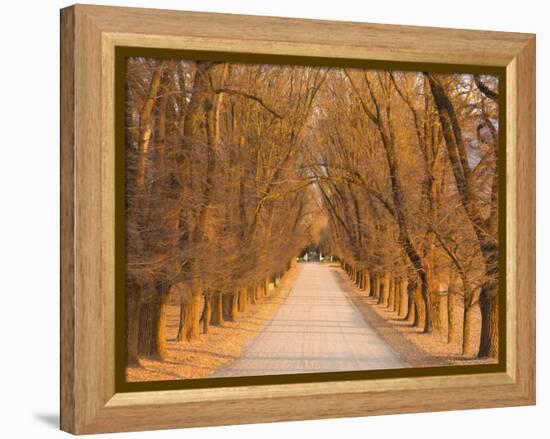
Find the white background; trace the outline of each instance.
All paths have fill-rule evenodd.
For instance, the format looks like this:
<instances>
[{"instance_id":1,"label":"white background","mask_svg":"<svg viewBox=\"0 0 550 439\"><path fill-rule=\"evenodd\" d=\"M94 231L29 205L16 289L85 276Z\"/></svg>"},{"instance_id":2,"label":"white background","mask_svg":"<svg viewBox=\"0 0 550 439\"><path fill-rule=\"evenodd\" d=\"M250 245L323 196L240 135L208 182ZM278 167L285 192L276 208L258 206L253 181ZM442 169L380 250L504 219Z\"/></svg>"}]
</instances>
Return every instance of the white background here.
<instances>
[{"instance_id":1,"label":"white background","mask_svg":"<svg viewBox=\"0 0 550 439\"><path fill-rule=\"evenodd\" d=\"M2 3L0 18L1 48L0 95L0 335L2 344L0 362L0 437L44 438L65 435L57 430L59 391L59 194L59 8L70 4L63 1L8 0ZM538 216L538 272L544 274L549 264L549 233L545 226L549 211L548 194L549 190L548 109L548 18L543 1L463 0L458 1L390 0L381 1L337 0L329 2L288 0L109 1L105 4L310 18L528 32L537 34L538 58L538 133ZM166 438L171 437L202 438L226 437L252 438L311 437L382 438L469 438L484 437L515 438L523 436L548 437L550 409L549 394L549 320L542 319L542 310L550 307L548 299L549 277L543 275L539 277L537 303L538 313L538 406L513 408L240 426L123 434L116 437Z\"/></svg>"}]
</instances>

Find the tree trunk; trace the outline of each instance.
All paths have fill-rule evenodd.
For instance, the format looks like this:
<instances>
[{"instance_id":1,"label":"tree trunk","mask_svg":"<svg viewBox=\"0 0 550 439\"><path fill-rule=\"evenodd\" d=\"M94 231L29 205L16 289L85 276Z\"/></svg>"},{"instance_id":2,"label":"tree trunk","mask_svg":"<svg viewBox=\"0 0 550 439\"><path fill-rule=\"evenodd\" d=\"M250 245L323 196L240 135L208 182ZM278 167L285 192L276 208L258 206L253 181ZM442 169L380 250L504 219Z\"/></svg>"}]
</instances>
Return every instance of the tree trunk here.
<instances>
[{"instance_id":1,"label":"tree trunk","mask_svg":"<svg viewBox=\"0 0 550 439\"><path fill-rule=\"evenodd\" d=\"M383 274L381 289L378 301L378 304L383 304L381 305L387 306L389 295L390 282L391 282L390 274L387 272Z\"/></svg>"},{"instance_id":2,"label":"tree trunk","mask_svg":"<svg viewBox=\"0 0 550 439\"><path fill-rule=\"evenodd\" d=\"M139 329L139 304L138 299L126 296L126 306L125 319L126 323L125 327L126 331L126 360L125 367L139 367L138 347Z\"/></svg>"},{"instance_id":3,"label":"tree trunk","mask_svg":"<svg viewBox=\"0 0 550 439\"><path fill-rule=\"evenodd\" d=\"M237 308L238 300L236 293L227 293L222 295L221 299L222 305L222 310L223 320L228 321L236 321L238 306Z\"/></svg>"},{"instance_id":4,"label":"tree trunk","mask_svg":"<svg viewBox=\"0 0 550 439\"><path fill-rule=\"evenodd\" d=\"M388 289L386 294L386 298L385 305L390 310L393 303L393 297L392 299L393 293L393 279L390 273L388 284Z\"/></svg>"},{"instance_id":5,"label":"tree trunk","mask_svg":"<svg viewBox=\"0 0 550 439\"><path fill-rule=\"evenodd\" d=\"M399 302L398 306L397 311L398 316L401 317L405 316L408 312L408 298L407 289L408 283L406 279L402 280L399 284Z\"/></svg>"},{"instance_id":6,"label":"tree trunk","mask_svg":"<svg viewBox=\"0 0 550 439\"><path fill-rule=\"evenodd\" d=\"M446 309L447 331L447 343L453 344L458 342L460 336L457 323L457 308L456 304L458 289L458 282L459 277L455 271L452 268L449 272L448 280L448 284L446 296ZM462 297L466 297L466 292L464 292ZM464 298L464 303L467 301Z\"/></svg>"},{"instance_id":7,"label":"tree trunk","mask_svg":"<svg viewBox=\"0 0 550 439\"><path fill-rule=\"evenodd\" d=\"M375 274L374 285L374 292L373 297L377 300L379 300L380 294L380 277L379 273L377 273Z\"/></svg>"},{"instance_id":8,"label":"tree trunk","mask_svg":"<svg viewBox=\"0 0 550 439\"><path fill-rule=\"evenodd\" d=\"M211 300L211 294L208 294L204 296L204 302L203 309L201 317L202 325L204 334L207 334L209 329L212 311Z\"/></svg>"},{"instance_id":9,"label":"tree trunk","mask_svg":"<svg viewBox=\"0 0 550 439\"><path fill-rule=\"evenodd\" d=\"M423 319L421 321L422 323L423 333L431 333L433 329L432 324L432 309L431 298L429 293L430 289L430 285L425 274L420 272L420 279L421 279L419 291L419 301L421 302L419 306L422 311L422 315Z\"/></svg>"},{"instance_id":10,"label":"tree trunk","mask_svg":"<svg viewBox=\"0 0 550 439\"><path fill-rule=\"evenodd\" d=\"M439 290L432 290L430 297L429 303L431 308L429 314L431 321L431 328L437 332L441 332L443 328L443 324L441 318L441 303Z\"/></svg>"},{"instance_id":11,"label":"tree trunk","mask_svg":"<svg viewBox=\"0 0 550 439\"><path fill-rule=\"evenodd\" d=\"M220 299L222 307L222 317L224 321L230 321L232 320L231 311L231 294L229 293L220 293Z\"/></svg>"},{"instance_id":12,"label":"tree trunk","mask_svg":"<svg viewBox=\"0 0 550 439\"><path fill-rule=\"evenodd\" d=\"M186 306L185 301L181 298L180 297L179 312L178 333L176 339L177 341L181 341L184 339L185 335L185 329L184 327L186 318L185 316L186 310Z\"/></svg>"},{"instance_id":13,"label":"tree trunk","mask_svg":"<svg viewBox=\"0 0 550 439\"><path fill-rule=\"evenodd\" d=\"M223 306L222 293L217 292L212 295L212 301L211 324L215 326L222 326L223 320Z\"/></svg>"},{"instance_id":14,"label":"tree trunk","mask_svg":"<svg viewBox=\"0 0 550 439\"><path fill-rule=\"evenodd\" d=\"M239 300L239 296L238 291L234 291L231 295L231 317L233 321L237 320L238 316Z\"/></svg>"},{"instance_id":15,"label":"tree trunk","mask_svg":"<svg viewBox=\"0 0 550 439\"><path fill-rule=\"evenodd\" d=\"M394 298L393 302L392 311L393 312L397 313L400 303L401 298L401 294L400 290L401 280L398 278L394 278Z\"/></svg>"},{"instance_id":16,"label":"tree trunk","mask_svg":"<svg viewBox=\"0 0 550 439\"><path fill-rule=\"evenodd\" d=\"M161 314L161 299L156 297L141 304L139 316L139 329L138 352L141 356L160 359L163 348L159 343L159 329L162 323L160 316Z\"/></svg>"},{"instance_id":17,"label":"tree trunk","mask_svg":"<svg viewBox=\"0 0 550 439\"><path fill-rule=\"evenodd\" d=\"M370 295L370 274L367 269L366 271L365 269L364 278L364 289L367 293L367 295Z\"/></svg>"},{"instance_id":18,"label":"tree trunk","mask_svg":"<svg viewBox=\"0 0 550 439\"><path fill-rule=\"evenodd\" d=\"M154 304L150 302L144 302L140 304L139 311L139 326L138 349L138 354L142 356L151 356L150 350L153 343L152 341L155 336L155 329L156 325L154 321Z\"/></svg>"},{"instance_id":19,"label":"tree trunk","mask_svg":"<svg viewBox=\"0 0 550 439\"><path fill-rule=\"evenodd\" d=\"M198 339L200 335L200 320L202 312L202 306L201 294L198 294L194 291L190 300L186 305L185 316L186 318L184 323L185 333L185 338L189 341Z\"/></svg>"},{"instance_id":20,"label":"tree trunk","mask_svg":"<svg viewBox=\"0 0 550 439\"><path fill-rule=\"evenodd\" d=\"M243 287L239 289L238 296L238 312L242 313L246 311L248 306L248 295L247 288Z\"/></svg>"},{"instance_id":21,"label":"tree trunk","mask_svg":"<svg viewBox=\"0 0 550 439\"><path fill-rule=\"evenodd\" d=\"M473 345L474 341L473 342L474 335L472 326L474 320L475 312L474 305L469 307L465 307L463 318L463 330L462 353L465 356L472 356L476 355L476 349Z\"/></svg>"},{"instance_id":22,"label":"tree trunk","mask_svg":"<svg viewBox=\"0 0 550 439\"><path fill-rule=\"evenodd\" d=\"M407 302L407 312L405 316L405 320L407 321L411 321L411 324L415 325L414 324L415 319L416 321L416 302L414 296L415 295L408 295Z\"/></svg>"},{"instance_id":23,"label":"tree trunk","mask_svg":"<svg viewBox=\"0 0 550 439\"><path fill-rule=\"evenodd\" d=\"M250 286L246 288L248 299L248 300L251 305L255 305L256 303L256 299L255 288L252 286Z\"/></svg>"},{"instance_id":24,"label":"tree trunk","mask_svg":"<svg viewBox=\"0 0 550 439\"><path fill-rule=\"evenodd\" d=\"M385 293L384 290L384 283L382 278L381 278L378 285L378 292L377 299L376 303L379 305L383 302L383 298Z\"/></svg>"},{"instance_id":25,"label":"tree trunk","mask_svg":"<svg viewBox=\"0 0 550 439\"><path fill-rule=\"evenodd\" d=\"M413 324L413 326L419 327L425 327L426 323L426 319L427 315L426 316L427 307L425 302L422 297L422 283L418 282L416 286L415 295L414 293L415 314Z\"/></svg>"},{"instance_id":26,"label":"tree trunk","mask_svg":"<svg viewBox=\"0 0 550 439\"><path fill-rule=\"evenodd\" d=\"M368 297L375 297L375 274L371 273L369 275L369 286Z\"/></svg>"},{"instance_id":27,"label":"tree trunk","mask_svg":"<svg viewBox=\"0 0 550 439\"><path fill-rule=\"evenodd\" d=\"M415 305L415 296L417 287L416 282L416 278L409 276L407 287L407 311L405 315L405 320L408 321L410 320L414 322L416 312Z\"/></svg>"},{"instance_id":28,"label":"tree trunk","mask_svg":"<svg viewBox=\"0 0 550 439\"><path fill-rule=\"evenodd\" d=\"M160 304L158 323L156 334L157 351L161 358L166 358L168 354L166 344L167 338L166 333L167 321L167 317L169 305L169 294L163 293Z\"/></svg>"},{"instance_id":29,"label":"tree trunk","mask_svg":"<svg viewBox=\"0 0 550 439\"><path fill-rule=\"evenodd\" d=\"M456 300L454 291L450 286L447 295L447 319L448 323L447 336L447 343L453 343L457 342L459 338L459 334L456 319Z\"/></svg>"},{"instance_id":30,"label":"tree trunk","mask_svg":"<svg viewBox=\"0 0 550 439\"><path fill-rule=\"evenodd\" d=\"M390 274L389 292L388 301L388 307L392 312L395 305L396 294L395 293L395 279L392 274L391 276Z\"/></svg>"},{"instance_id":31,"label":"tree trunk","mask_svg":"<svg viewBox=\"0 0 550 439\"><path fill-rule=\"evenodd\" d=\"M482 288L479 299L479 303L481 315L481 336L478 357L488 357L497 358L498 356L499 333L498 322L499 307L498 306L497 292L492 283L486 283Z\"/></svg>"}]
</instances>

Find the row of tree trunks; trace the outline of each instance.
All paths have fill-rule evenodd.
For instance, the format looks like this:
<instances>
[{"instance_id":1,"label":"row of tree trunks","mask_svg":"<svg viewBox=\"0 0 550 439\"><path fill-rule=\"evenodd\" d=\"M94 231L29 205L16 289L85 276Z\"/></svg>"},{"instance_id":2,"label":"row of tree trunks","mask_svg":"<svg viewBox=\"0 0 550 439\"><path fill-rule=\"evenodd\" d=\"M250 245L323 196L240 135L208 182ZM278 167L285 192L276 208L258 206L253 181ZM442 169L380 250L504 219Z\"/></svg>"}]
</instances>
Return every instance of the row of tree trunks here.
<instances>
[{"instance_id":1,"label":"row of tree trunks","mask_svg":"<svg viewBox=\"0 0 550 439\"><path fill-rule=\"evenodd\" d=\"M234 293L229 293L223 294L219 292L204 294L203 299L196 295L192 295L191 298L183 299L180 304L178 341L187 340L195 340L200 334L195 333L195 327L193 322L196 317L199 310L202 309L200 313L199 322L201 323L202 333L208 333L209 325L222 326L224 321L236 321L239 313L247 312L248 305L252 305L257 303L268 295L269 289L269 277L263 282L253 287L244 287L239 289ZM162 324L164 325L165 317L165 311L161 311ZM167 300L165 300L162 306L167 307ZM147 327L144 331L149 329L150 322L147 322ZM162 338L166 335L160 333L157 335ZM135 360L136 356L134 355L134 364L137 364Z\"/></svg>"},{"instance_id":2,"label":"row of tree trunks","mask_svg":"<svg viewBox=\"0 0 550 439\"><path fill-rule=\"evenodd\" d=\"M344 268L348 275L355 283L359 289L366 291L368 296L376 298L378 304L383 304L401 317L407 315L409 307L408 295L407 291L408 281L396 277L390 273L384 273L381 277L379 273L370 273L365 269L355 271L351 265L347 264Z\"/></svg>"},{"instance_id":3,"label":"row of tree trunks","mask_svg":"<svg viewBox=\"0 0 550 439\"><path fill-rule=\"evenodd\" d=\"M413 277L406 279L400 278L389 272L381 273L355 269L347 262L343 267L350 279L355 282L359 289L366 292L368 297L375 299L376 303L383 306L405 320L411 322L413 326L423 328L426 318L425 305L421 295L421 285L419 280ZM447 326L446 335L448 343L458 343L461 339L462 345L462 354L466 356L477 356L477 351L472 346L475 335L474 328L476 306L464 301L464 297L457 292L456 280L450 278L447 292L438 291L430 302L433 306L432 312L437 314L438 330L443 334L444 323L441 319L444 310L440 309L442 300L446 299L446 320ZM462 321L462 334L456 317L458 313L457 307L458 295L462 298L464 304L461 317Z\"/></svg>"},{"instance_id":4,"label":"row of tree trunks","mask_svg":"<svg viewBox=\"0 0 550 439\"><path fill-rule=\"evenodd\" d=\"M267 297L269 293L269 276L264 281L255 285L240 288L235 292L223 294L218 292L214 293L204 293L202 300L196 295L192 295L190 301L182 302L180 309L180 330L178 336L178 340L193 340L201 335L194 333L193 320L196 316L197 311L201 309L199 320L201 324L202 333L207 334L210 326L222 326L224 321L237 321L239 314L247 311L250 305L258 304L261 300ZM274 275L275 282L279 282L284 274ZM285 271L290 268L290 265L286 265ZM157 333L161 336L165 338L165 334ZM164 324L165 316L162 320ZM161 343L164 347L165 342Z\"/></svg>"}]
</instances>

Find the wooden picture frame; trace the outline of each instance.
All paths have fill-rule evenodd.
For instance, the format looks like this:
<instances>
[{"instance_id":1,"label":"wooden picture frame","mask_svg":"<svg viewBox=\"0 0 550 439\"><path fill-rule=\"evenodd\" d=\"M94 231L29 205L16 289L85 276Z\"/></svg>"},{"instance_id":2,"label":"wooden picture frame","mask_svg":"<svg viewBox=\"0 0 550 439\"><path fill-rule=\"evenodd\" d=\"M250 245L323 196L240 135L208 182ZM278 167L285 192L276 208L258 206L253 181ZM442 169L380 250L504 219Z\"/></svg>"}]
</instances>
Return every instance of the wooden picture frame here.
<instances>
[{"instance_id":1,"label":"wooden picture frame","mask_svg":"<svg viewBox=\"0 0 550 439\"><path fill-rule=\"evenodd\" d=\"M526 34L398 26L81 5L61 10L61 429L76 434L277 421L524 405L535 404L535 36ZM115 51L118 46L249 53L368 60L490 66L506 70L506 347L505 371L481 374L429 376L324 382L295 383L119 393L115 389L115 189L115 104Z\"/></svg>"}]
</instances>

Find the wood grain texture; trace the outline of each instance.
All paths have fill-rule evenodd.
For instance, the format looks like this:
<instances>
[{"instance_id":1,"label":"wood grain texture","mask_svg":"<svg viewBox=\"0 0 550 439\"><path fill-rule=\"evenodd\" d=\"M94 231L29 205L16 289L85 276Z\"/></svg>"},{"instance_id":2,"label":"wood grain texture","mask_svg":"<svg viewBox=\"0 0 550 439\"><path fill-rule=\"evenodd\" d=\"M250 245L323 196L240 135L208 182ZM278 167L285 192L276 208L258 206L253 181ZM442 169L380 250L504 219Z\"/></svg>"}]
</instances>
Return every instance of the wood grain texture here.
<instances>
[{"instance_id":1,"label":"wood grain texture","mask_svg":"<svg viewBox=\"0 0 550 439\"><path fill-rule=\"evenodd\" d=\"M510 103L516 108L514 121L510 121L514 127L515 141L511 141L515 154L515 159L511 166L515 167L516 185L509 190L515 193L516 200L515 210L516 216L508 219L516 224L514 233L516 246L509 251L514 255L510 259L515 266L515 284L510 286L516 295L516 352L515 350L517 381L534 402L536 389L535 382L536 354L535 350L536 316L535 308L536 296L536 168L535 160L536 156L536 119L535 115L536 103L536 55L535 38L529 40L514 61L517 101Z\"/></svg>"},{"instance_id":2,"label":"wood grain texture","mask_svg":"<svg viewBox=\"0 0 550 439\"><path fill-rule=\"evenodd\" d=\"M310 56L363 58L377 60L388 60L506 66L525 43L527 34L405 26L269 17L146 9L77 5L105 32L133 35L147 35L154 43L156 35L162 38L182 37L213 40L217 42L233 43L233 51L264 53L286 53L290 49L298 50L307 48Z\"/></svg>"},{"instance_id":3,"label":"wood grain texture","mask_svg":"<svg viewBox=\"0 0 550 439\"><path fill-rule=\"evenodd\" d=\"M533 404L535 396L535 80L535 44L534 35L260 17L76 5L62 11L61 83L61 259L61 382L61 429L75 434L274 421ZM295 384L114 394L114 50L116 45L363 59L425 62L506 67L507 73L507 317L508 339L507 372L494 374Z\"/></svg>"},{"instance_id":4,"label":"wood grain texture","mask_svg":"<svg viewBox=\"0 0 550 439\"><path fill-rule=\"evenodd\" d=\"M61 51L60 55L61 73L60 103L61 107L60 155L61 159L60 174L61 191L60 196L61 243L60 252L61 281L60 310L61 348L60 352L61 380L60 398L61 410L61 428L66 431L75 431L75 405L75 315L74 260L75 256L74 247L74 197L75 193L74 180L74 149L75 145L74 130L74 118L75 114L74 99L74 76L75 70L74 47L75 42L74 21L74 9L64 9L61 14Z\"/></svg>"}]
</instances>

